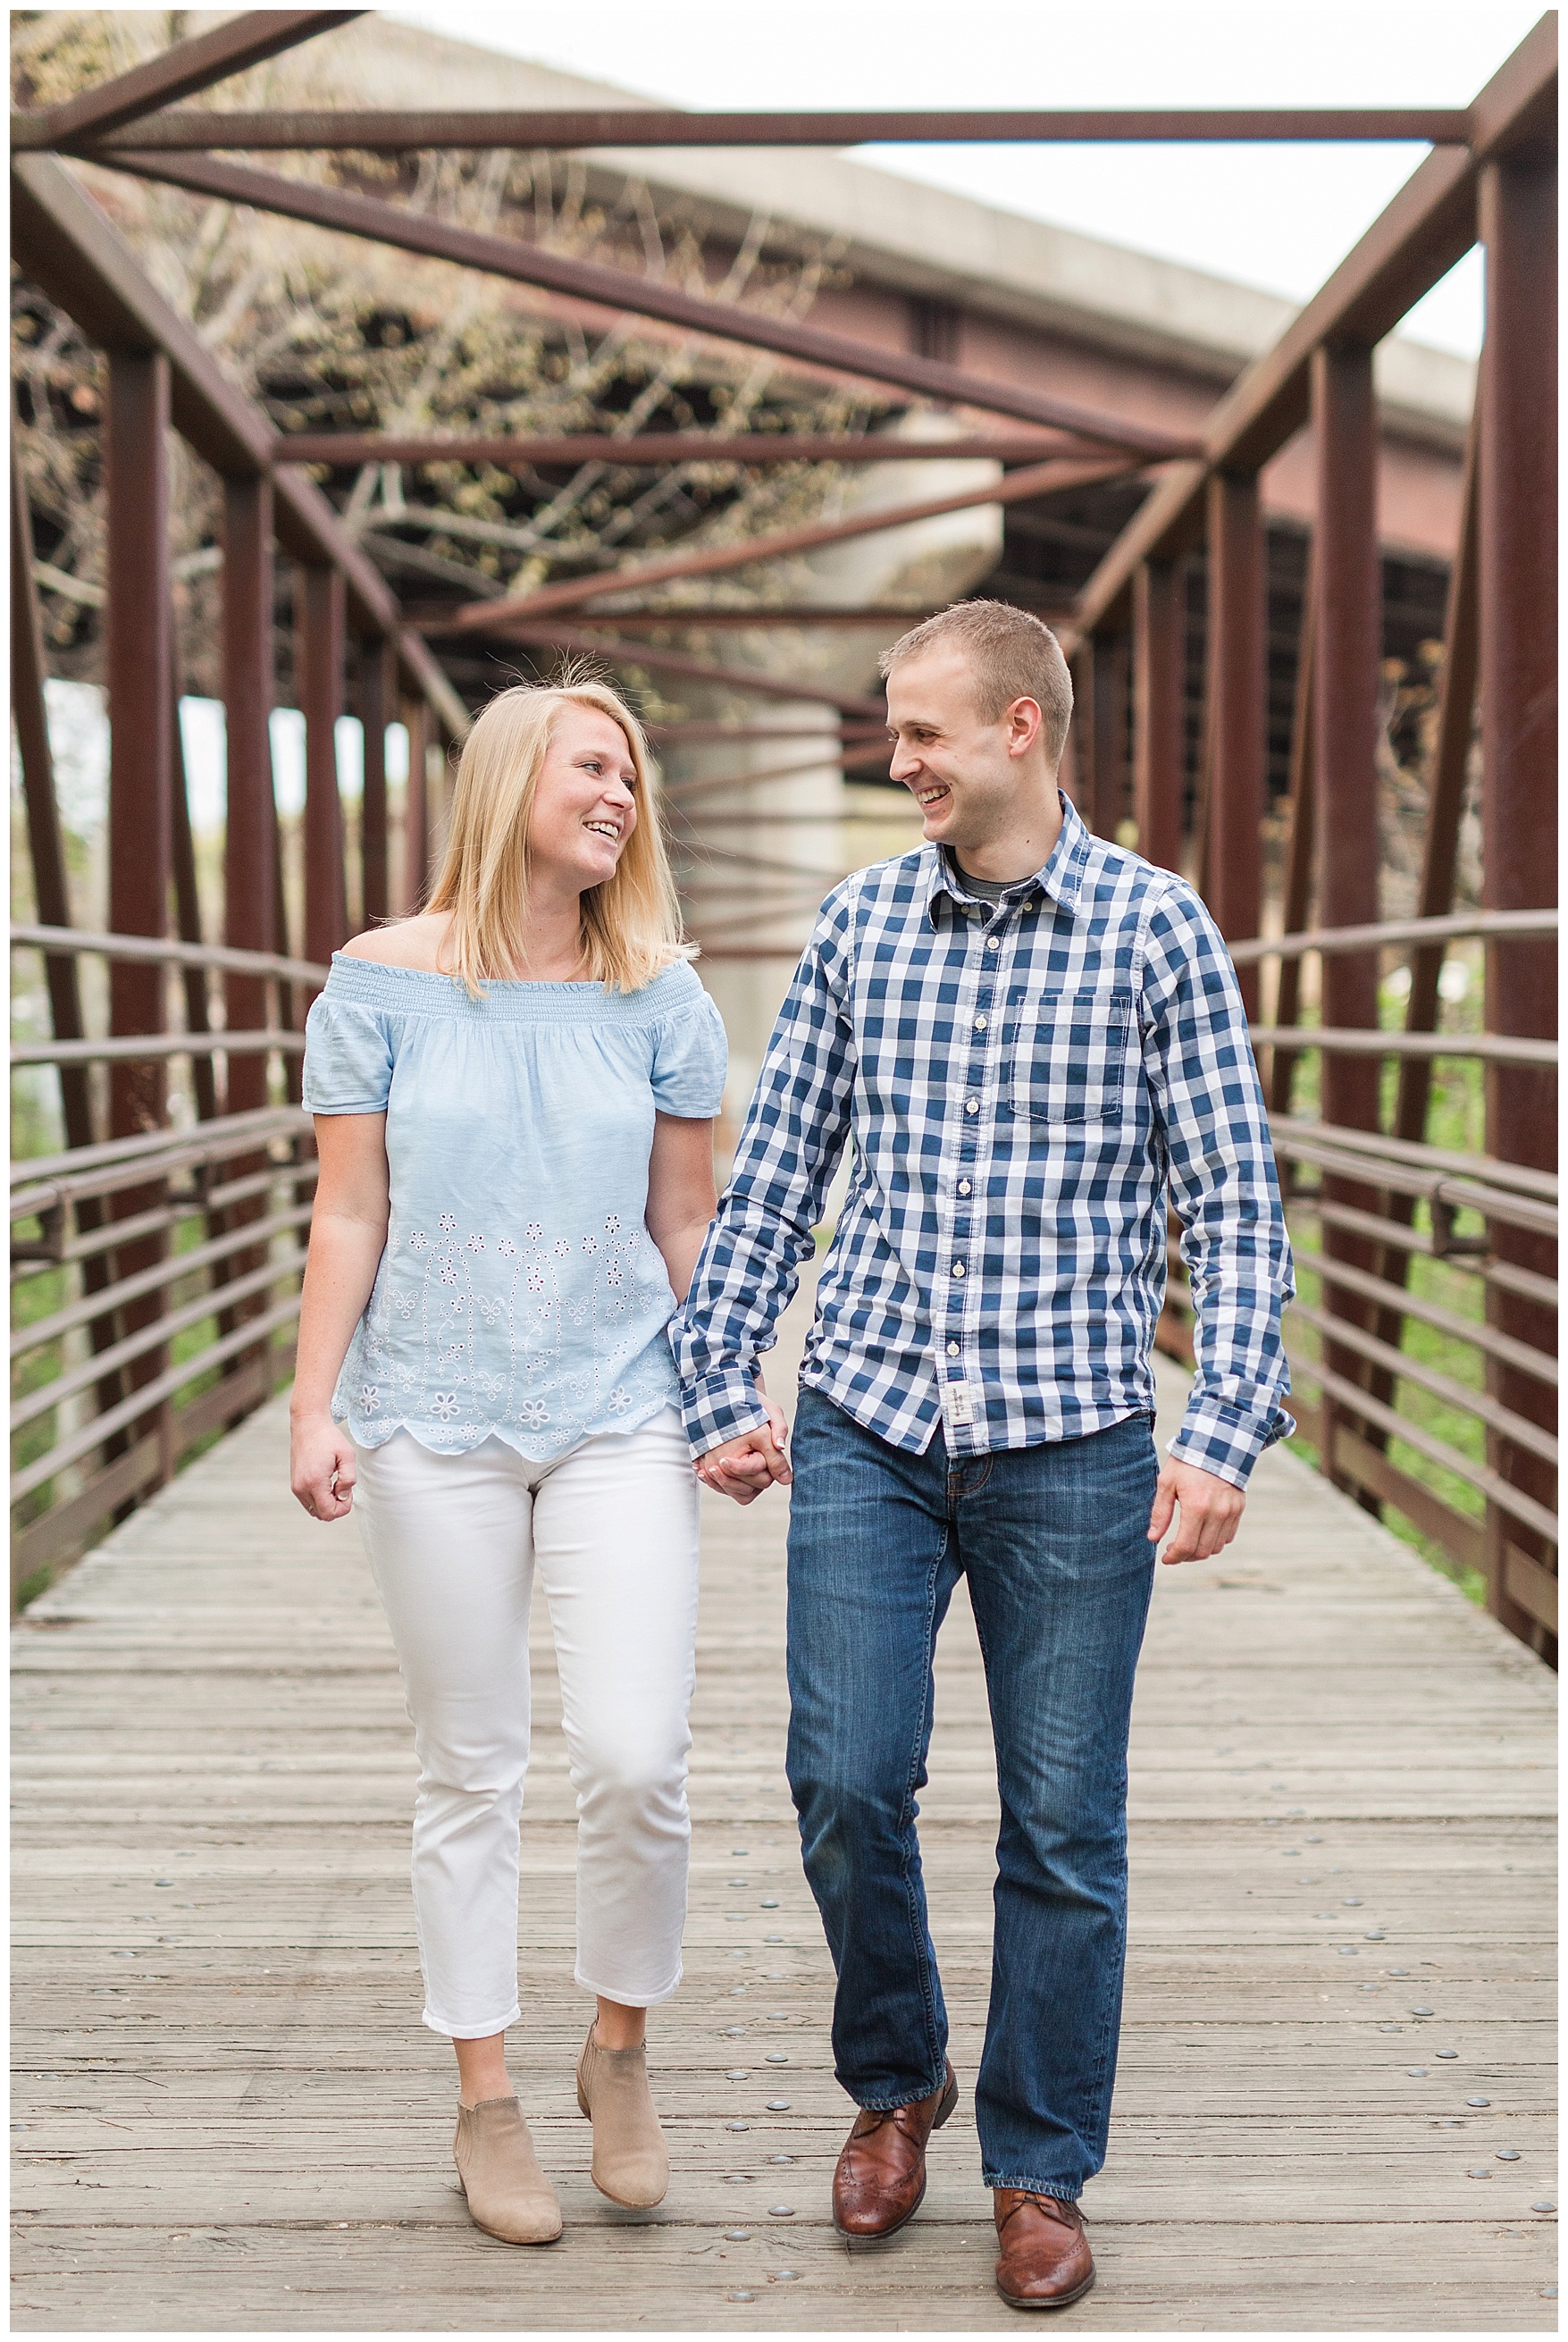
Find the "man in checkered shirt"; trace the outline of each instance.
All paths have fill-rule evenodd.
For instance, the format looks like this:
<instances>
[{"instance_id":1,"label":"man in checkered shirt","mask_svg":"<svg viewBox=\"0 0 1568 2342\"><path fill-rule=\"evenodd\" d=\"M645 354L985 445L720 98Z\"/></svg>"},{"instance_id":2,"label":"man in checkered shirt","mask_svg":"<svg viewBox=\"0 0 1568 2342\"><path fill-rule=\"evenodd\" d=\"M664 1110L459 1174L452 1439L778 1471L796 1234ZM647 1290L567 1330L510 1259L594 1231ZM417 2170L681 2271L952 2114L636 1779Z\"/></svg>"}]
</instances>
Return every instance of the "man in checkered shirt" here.
<instances>
[{"instance_id":1,"label":"man in checkered shirt","mask_svg":"<svg viewBox=\"0 0 1568 2342\"><path fill-rule=\"evenodd\" d=\"M924 811L924 845L853 876L827 897L777 1020L725 1194L672 1334L699 1476L744 1502L793 1476L789 1566L790 1775L804 1857L838 1976L834 2036L837 2076L861 2109L834 2173L834 2222L846 2237L889 2236L924 2194L926 2141L956 2100L914 1823L932 1726L934 1643L957 1579L965 1576L986 1668L1002 1804L990 2013L974 2099L985 2183L994 2191L1000 2292L1015 2307L1064 2307L1094 2283L1077 2198L1104 2161L1120 2020L1125 1930L1125 1775L1130 1703L1159 1540L1180 1516L1165 1561L1212 1556L1234 1536L1256 1455L1290 1431L1279 1315L1293 1284L1265 1116L1235 976L1214 925L1187 883L1090 834L1055 783L1073 705L1066 664L1050 630L1021 611L976 601L919 625L884 656L894 772ZM791 1465L755 1382L846 1142L853 1165L806 1346ZM1179 1216L1196 1315L1196 1380L1163 1468L1154 1451L1151 1348L1165 1282L1167 1199Z\"/></svg>"}]
</instances>

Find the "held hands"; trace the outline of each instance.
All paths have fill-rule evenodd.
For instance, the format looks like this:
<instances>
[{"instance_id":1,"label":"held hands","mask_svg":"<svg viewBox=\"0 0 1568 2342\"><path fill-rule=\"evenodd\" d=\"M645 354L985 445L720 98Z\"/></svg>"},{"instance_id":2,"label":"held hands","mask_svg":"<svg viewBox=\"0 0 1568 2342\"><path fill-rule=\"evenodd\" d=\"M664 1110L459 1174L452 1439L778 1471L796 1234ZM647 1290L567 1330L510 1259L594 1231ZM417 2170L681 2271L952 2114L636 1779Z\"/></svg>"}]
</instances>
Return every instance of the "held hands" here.
<instances>
[{"instance_id":1,"label":"held hands","mask_svg":"<svg viewBox=\"0 0 1568 2342\"><path fill-rule=\"evenodd\" d=\"M1195 1466L1167 1457L1159 1476L1148 1532L1149 1540L1157 1543L1169 1528L1179 1506L1180 1520L1176 1534L1159 1558L1166 1565L1213 1556L1232 1541L1239 1526L1245 1502L1244 1493L1228 1482Z\"/></svg>"},{"instance_id":2,"label":"held hands","mask_svg":"<svg viewBox=\"0 0 1568 2342\"><path fill-rule=\"evenodd\" d=\"M707 1451L694 1464L696 1476L705 1486L728 1496L743 1506L750 1504L772 1484L788 1485L794 1477L784 1451L787 1434L785 1419L778 1406L759 1390L758 1396L768 1415L767 1424Z\"/></svg>"},{"instance_id":3,"label":"held hands","mask_svg":"<svg viewBox=\"0 0 1568 2342\"><path fill-rule=\"evenodd\" d=\"M326 1523L338 1519L350 1513L357 1472L354 1444L347 1432L328 1415L291 1421L291 1487L295 1497L311 1517Z\"/></svg>"}]
</instances>

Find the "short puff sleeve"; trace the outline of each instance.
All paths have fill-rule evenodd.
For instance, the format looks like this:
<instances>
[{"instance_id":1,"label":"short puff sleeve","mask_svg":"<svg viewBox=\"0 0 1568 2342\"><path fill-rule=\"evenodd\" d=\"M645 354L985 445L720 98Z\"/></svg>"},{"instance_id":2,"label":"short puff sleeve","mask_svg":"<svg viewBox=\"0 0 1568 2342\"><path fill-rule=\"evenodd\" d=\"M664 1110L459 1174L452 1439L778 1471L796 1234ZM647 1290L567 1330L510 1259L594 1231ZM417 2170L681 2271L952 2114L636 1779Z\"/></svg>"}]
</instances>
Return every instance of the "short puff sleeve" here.
<instances>
[{"instance_id":1,"label":"short puff sleeve","mask_svg":"<svg viewBox=\"0 0 1568 2342\"><path fill-rule=\"evenodd\" d=\"M354 1001L336 998L328 991L318 996L308 1012L302 1101L306 1110L316 1115L375 1114L387 1108L394 1052L387 1016Z\"/></svg>"},{"instance_id":2,"label":"short puff sleeve","mask_svg":"<svg viewBox=\"0 0 1568 2342\"><path fill-rule=\"evenodd\" d=\"M683 996L655 1027L651 1084L656 1110L675 1117L709 1120L720 1112L727 1072L727 1039L719 1010L693 972L688 988L682 986Z\"/></svg>"}]
</instances>

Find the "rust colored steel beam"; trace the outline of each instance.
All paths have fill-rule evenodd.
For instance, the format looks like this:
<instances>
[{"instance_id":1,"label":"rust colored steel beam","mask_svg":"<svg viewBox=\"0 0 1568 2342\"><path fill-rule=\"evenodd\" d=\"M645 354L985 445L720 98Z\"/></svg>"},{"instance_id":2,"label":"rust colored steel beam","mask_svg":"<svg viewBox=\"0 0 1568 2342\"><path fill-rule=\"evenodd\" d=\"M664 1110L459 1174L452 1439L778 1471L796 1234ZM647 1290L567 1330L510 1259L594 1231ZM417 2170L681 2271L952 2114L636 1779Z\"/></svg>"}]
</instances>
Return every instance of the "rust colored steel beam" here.
<instances>
[{"instance_id":1,"label":"rust colored steel beam","mask_svg":"<svg viewBox=\"0 0 1568 2342\"><path fill-rule=\"evenodd\" d=\"M1130 643L1125 634L1108 634L1097 638L1092 647L1087 694L1092 719L1082 776L1081 810L1088 826L1098 835L1113 839L1123 815L1130 750L1128 732L1130 674Z\"/></svg>"},{"instance_id":2,"label":"rust colored steel beam","mask_svg":"<svg viewBox=\"0 0 1568 2342\"><path fill-rule=\"evenodd\" d=\"M879 777L878 768L886 768L890 751L885 740L876 744L861 746L827 744L817 756L786 764L716 776L704 776L669 786L664 793L664 801L676 812L696 800L734 789L824 773L824 769L838 767L845 774L867 772L873 783ZM754 811L747 816L760 821L773 817L764 812ZM835 816L825 814L818 818L831 822Z\"/></svg>"},{"instance_id":3,"label":"rust colored steel beam","mask_svg":"<svg viewBox=\"0 0 1568 2342\"><path fill-rule=\"evenodd\" d=\"M715 721L680 721L669 723L648 723L644 726L648 737L655 746L718 745L738 741L793 742L809 747L824 745L832 747L843 737L857 736L868 727L858 727L854 735L835 726L814 729L808 726Z\"/></svg>"},{"instance_id":4,"label":"rust colored steel beam","mask_svg":"<svg viewBox=\"0 0 1568 2342\"><path fill-rule=\"evenodd\" d=\"M1476 493L1478 410L1473 410L1463 485L1459 540L1449 580L1438 714L1429 780L1427 824L1418 912L1423 918L1442 919L1451 914L1456 874L1459 836L1472 737L1478 649L1476 596ZM1413 1053L1400 1059L1393 1123L1394 1136L1411 1144L1424 1139L1433 1060ZM1443 943L1435 941L1412 954L1405 1026L1407 1034L1430 1034L1438 1025ZM1408 1246L1393 1241L1383 1246L1378 1276L1394 1287L1406 1282L1412 1256ZM1378 1339L1396 1349L1403 1340L1403 1315L1397 1307L1383 1307L1374 1326ZM1390 1194L1388 1216L1405 1228L1413 1226L1415 1200L1411 1195ZM1393 1375L1379 1371L1369 1386L1379 1399L1391 1405L1395 1396Z\"/></svg>"},{"instance_id":5,"label":"rust colored steel beam","mask_svg":"<svg viewBox=\"0 0 1568 2342\"><path fill-rule=\"evenodd\" d=\"M364 784L361 823L362 916L365 926L389 916L388 819L385 734L395 696L386 646L376 641L360 645L357 680L358 710L364 735Z\"/></svg>"},{"instance_id":6,"label":"rust colored steel beam","mask_svg":"<svg viewBox=\"0 0 1568 2342\"><path fill-rule=\"evenodd\" d=\"M1134 728L1134 816L1138 830L1138 851L1146 860L1171 870L1178 868L1183 816L1186 610L1182 572L1175 563L1144 563L1134 575L1133 599Z\"/></svg>"},{"instance_id":7,"label":"rust colored steel beam","mask_svg":"<svg viewBox=\"0 0 1568 2342\"><path fill-rule=\"evenodd\" d=\"M1430 776L1427 826L1417 916L1425 918L1448 915L1453 903L1460 832L1472 740L1479 649L1477 588L1477 409L1469 434L1463 486L1459 540L1449 581L1438 713ZM1443 945L1418 948L1412 957L1406 1029L1413 1032L1437 1029ZM1416 1142L1424 1137L1432 1066L1415 1058L1402 1066L1393 1125L1395 1136Z\"/></svg>"},{"instance_id":8,"label":"rust colored steel beam","mask_svg":"<svg viewBox=\"0 0 1568 2342\"><path fill-rule=\"evenodd\" d=\"M584 148L805 147L837 149L870 143L1361 143L1368 141L1464 145L1471 125L1466 108L1139 109L1013 111L693 112L653 107L504 110L327 110L225 113L194 108L171 111L106 144L145 145L164 152L215 149L405 153L424 149L564 151Z\"/></svg>"},{"instance_id":9,"label":"rust colored steel beam","mask_svg":"<svg viewBox=\"0 0 1568 2342\"><path fill-rule=\"evenodd\" d=\"M115 933L161 937L166 934L172 872L171 785L173 693L168 522L169 366L160 352L118 348L108 353L105 412L106 539L105 671L111 741L108 809L109 926ZM108 1066L110 1136L122 1138L159 1126L166 1118L166 1065L121 1060ZM160 966L114 962L109 968L110 1033L116 1037L161 1034L166 1025L165 976ZM155 1266L165 1256L165 1236L156 1234L115 1248L112 1274L121 1279ZM117 1192L109 1207L114 1219L135 1218L165 1202L165 1183L155 1181ZM121 1336L141 1329L161 1314L162 1299L154 1295L120 1313ZM162 1374L167 1355L155 1346L128 1372L133 1389ZM130 1442L153 1428L155 1418L144 1418L123 1435Z\"/></svg>"},{"instance_id":10,"label":"rust colored steel beam","mask_svg":"<svg viewBox=\"0 0 1568 2342\"><path fill-rule=\"evenodd\" d=\"M939 402L1067 431L1093 443L1164 460L1188 443L1177 435L1094 411L1026 385L973 375L958 366L683 291L670 285L552 252L519 239L463 228L386 201L208 158L169 159L145 152L105 152L101 159L135 175L525 284L625 315L658 320L685 332L766 350L831 375L897 386Z\"/></svg>"},{"instance_id":11,"label":"rust colored steel beam","mask_svg":"<svg viewBox=\"0 0 1568 2342\"><path fill-rule=\"evenodd\" d=\"M299 698L306 724L306 797L305 819L305 958L325 964L348 937L344 825L336 759L335 724L343 711L345 596L341 572L322 566L301 565L296 617L296 663L300 678Z\"/></svg>"},{"instance_id":12,"label":"rust colored steel beam","mask_svg":"<svg viewBox=\"0 0 1568 2342\"><path fill-rule=\"evenodd\" d=\"M1382 612L1377 510L1379 432L1370 345L1341 345L1314 351L1311 370L1316 463L1313 737L1316 754L1317 919L1324 927L1368 924L1377 919L1380 844L1376 764ZM1321 1059L1321 1111L1331 1125L1373 1130L1379 1126L1380 1057L1332 1052ZM1324 958L1321 975L1323 1027L1375 1029L1379 1024L1377 954L1372 950ZM1336 1226L1323 1228L1324 1251L1373 1274L1381 1257L1377 1246ZM1325 1175L1324 1194L1334 1204L1370 1212L1382 1208L1376 1186ZM1363 1353L1328 1340L1323 1362L1331 1373L1364 1386L1368 1371ZM1368 1305L1342 1288L1330 1293L1332 1310L1365 1333L1373 1316ZM1325 1452L1333 1457L1336 1401L1324 1386ZM1364 1507L1378 1513L1378 1499L1354 1490Z\"/></svg>"},{"instance_id":13,"label":"rust colored steel beam","mask_svg":"<svg viewBox=\"0 0 1568 2342\"><path fill-rule=\"evenodd\" d=\"M663 647L583 631L554 621L514 619L494 622L492 631L507 641L525 646L600 657L612 664L636 666L654 674L669 674L695 682L716 685L749 696L810 703L835 708L841 715L874 721L884 718L884 707L874 697L836 693L808 678L782 678L701 660Z\"/></svg>"},{"instance_id":14,"label":"rust colored steel beam","mask_svg":"<svg viewBox=\"0 0 1568 2342\"><path fill-rule=\"evenodd\" d=\"M276 435L268 416L228 380L192 328L152 285L134 252L64 166L50 155L18 156L11 173L13 247L19 265L100 347L158 350L168 358L173 425L203 460L226 478L266 475ZM408 684L425 696L454 737L466 729L466 709L418 636L404 624L398 604L373 563L345 530L325 497L297 466L279 465L275 478L275 520L279 545L295 557L336 563L348 581L351 612L356 624L394 639Z\"/></svg>"},{"instance_id":15,"label":"rust colored steel beam","mask_svg":"<svg viewBox=\"0 0 1568 2342\"><path fill-rule=\"evenodd\" d=\"M1204 432L1204 458L1169 475L1109 550L1078 597L1074 626L1080 635L1096 627L1124 600L1140 560L1174 557L1200 542L1203 484L1208 469L1230 466L1253 470L1271 459L1308 417L1310 362L1318 345L1338 338L1375 345L1474 243L1478 154L1530 145L1551 134L1556 106L1557 35L1555 13L1546 14L1478 95L1471 109L1475 154L1446 149L1430 155L1271 349L1249 365L1213 410Z\"/></svg>"},{"instance_id":16,"label":"rust colored steel beam","mask_svg":"<svg viewBox=\"0 0 1568 2342\"><path fill-rule=\"evenodd\" d=\"M1380 856L1376 765L1381 647L1381 578L1376 522L1378 431L1370 347L1343 346L1316 353L1313 376L1317 466L1313 729L1317 765L1318 922L1327 928L1377 921ZM1378 956L1371 950L1325 959L1323 973L1323 1021L1326 1026L1375 1027L1378 1023ZM1330 1062L1323 1076L1323 1115L1332 1124L1376 1128L1379 1088L1373 1066Z\"/></svg>"},{"instance_id":17,"label":"rust colored steel beam","mask_svg":"<svg viewBox=\"0 0 1568 2342\"><path fill-rule=\"evenodd\" d=\"M11 138L14 151L79 145L124 132L125 126L368 12L357 10L301 11L267 9L239 14L209 32L181 41L124 74L49 108L12 114Z\"/></svg>"},{"instance_id":18,"label":"rust colored steel beam","mask_svg":"<svg viewBox=\"0 0 1568 2342\"><path fill-rule=\"evenodd\" d=\"M408 769L405 787L401 910L405 915L419 911L424 906L430 880L427 773L428 732L425 708L422 700L404 704L404 720L408 740Z\"/></svg>"},{"instance_id":19,"label":"rust colored steel beam","mask_svg":"<svg viewBox=\"0 0 1568 2342\"><path fill-rule=\"evenodd\" d=\"M109 805L109 926L116 933L162 937L166 929L171 878L171 686L167 451L169 375L166 359L155 352L119 349L109 352L105 441L107 502L105 657L111 740ZM160 1032L165 1024L163 975L155 966L115 963L110 970L111 1032L119 1036ZM111 1129L114 1136L128 1136L164 1120L163 1078L159 1068L127 1066L111 1080Z\"/></svg>"},{"instance_id":20,"label":"rust colored steel beam","mask_svg":"<svg viewBox=\"0 0 1568 2342\"><path fill-rule=\"evenodd\" d=\"M912 627L949 604L928 603L915 607L872 605L855 606L796 604L744 608L730 606L675 606L661 608L618 608L612 614L617 630L652 628L729 632L774 628L798 629L823 626L879 630ZM405 615L412 625L436 631L463 605L449 601L405 605ZM1050 625L1063 621L1067 614L1062 607L1009 603Z\"/></svg>"},{"instance_id":21,"label":"rust colored steel beam","mask_svg":"<svg viewBox=\"0 0 1568 2342\"><path fill-rule=\"evenodd\" d=\"M1481 181L1481 224L1487 261L1486 315L1480 390L1478 522L1483 901L1488 910L1537 908L1553 902L1557 858L1556 743L1557 727L1556 401L1557 173L1555 160L1525 154L1487 165ZM1554 956L1549 944L1489 941L1486 948L1485 1024L1493 1034L1548 1038L1557 1032ZM1494 1064L1486 1072L1487 1149L1512 1162L1549 1168L1556 1157L1556 1086L1553 1075ZM1511 1527L1493 1500L1485 1523L1489 1608L1544 1653L1548 1642L1507 1593L1507 1552L1511 1540L1540 1564L1553 1558L1540 1534ZM1555 1475L1524 1444L1490 1432L1488 1462L1509 1483L1555 1512ZM1488 1318L1498 1330L1545 1351L1555 1347L1553 1314L1514 1295L1489 1293ZM1493 1359L1486 1375L1491 1396L1537 1423L1549 1420L1550 1399L1532 1379ZM1551 1243L1493 1223L1491 1238L1499 1259L1540 1275L1553 1274Z\"/></svg>"},{"instance_id":22,"label":"rust colored steel beam","mask_svg":"<svg viewBox=\"0 0 1568 2342\"><path fill-rule=\"evenodd\" d=\"M1262 891L1262 830L1265 789L1265 617L1263 525L1257 475L1220 472L1211 477L1208 489L1208 563L1207 687L1211 712L1207 900L1222 934L1226 939L1250 937L1259 931ZM1257 1016L1257 974L1245 968L1239 978L1249 1016Z\"/></svg>"},{"instance_id":23,"label":"rust colored steel beam","mask_svg":"<svg viewBox=\"0 0 1568 2342\"><path fill-rule=\"evenodd\" d=\"M272 495L265 477L225 480L222 644L227 750L227 779L225 856L225 942L233 948L266 952L274 943L274 888L281 882L274 866L274 808L269 721L273 699L273 622ZM232 1029L252 1029L267 1024L265 982L252 976L230 974L226 980L226 1020ZM229 1111L253 1110L266 1104L266 1067L264 1060L245 1058L229 1066Z\"/></svg>"},{"instance_id":24,"label":"rust colored steel beam","mask_svg":"<svg viewBox=\"0 0 1568 2342\"><path fill-rule=\"evenodd\" d=\"M781 559L954 512L1030 501L1062 489L1126 476L1130 467L1124 461L1066 463L1056 461L1021 469L980 487L861 514L835 522L808 524L747 540L676 551L619 572L560 581L522 596L505 596L463 606L455 616L456 630L491 626L514 616L532 617L683 578L716 575L763 561Z\"/></svg>"},{"instance_id":25,"label":"rust colored steel beam","mask_svg":"<svg viewBox=\"0 0 1568 2342\"><path fill-rule=\"evenodd\" d=\"M1316 589L1314 548L1311 554L1302 610L1289 768L1290 817L1285 856L1283 916L1284 934L1293 935L1305 931L1310 912L1315 864L1315 746L1313 731ZM1270 1112L1277 1117L1289 1115L1296 1053L1275 1045L1272 1051L1269 1076ZM1280 1027L1296 1025L1300 1001L1300 960L1293 956L1282 961L1278 974L1274 1021Z\"/></svg>"},{"instance_id":26,"label":"rust colored steel beam","mask_svg":"<svg viewBox=\"0 0 1568 2342\"><path fill-rule=\"evenodd\" d=\"M1081 455L1087 451L1082 436L1058 434L968 434L946 440L902 440L883 433L651 433L630 436L590 433L563 436L300 433L283 435L274 447L275 461L352 466L389 462L414 465L444 462L493 464L502 468L603 463L615 468L658 467L686 463L764 465L790 462L871 463L993 458L1003 463L1033 462L1055 455ZM1175 453L1197 453L1196 444L1180 445Z\"/></svg>"},{"instance_id":27,"label":"rust colored steel beam","mask_svg":"<svg viewBox=\"0 0 1568 2342\"><path fill-rule=\"evenodd\" d=\"M275 892L282 884L275 864L275 812L269 721L274 694L273 497L269 480L254 476L225 479L222 631L223 673L227 750L224 934L226 946L264 953L272 949L275 930ZM234 1032L259 1029L289 1020L284 986L278 986L278 1017L270 1015L265 980L231 972L225 977L225 1026ZM226 1111L257 1111L268 1105L268 1061L264 1056L235 1052L226 1059ZM264 1217L269 1206L263 1188L220 1215L213 1236ZM248 1247L215 1273L215 1283L234 1281L260 1270L265 1255ZM236 1176L258 1175L267 1167L265 1154L257 1153L236 1166ZM238 1321L232 1307L220 1315L219 1334L227 1336ZM193 1059L196 1077L209 1060ZM229 1371L245 1370L237 1356Z\"/></svg>"},{"instance_id":28,"label":"rust colored steel beam","mask_svg":"<svg viewBox=\"0 0 1568 2342\"><path fill-rule=\"evenodd\" d=\"M55 786L45 691L45 667L41 617L33 570L34 555L30 509L14 434L11 458L11 616L12 703L21 761L25 812L37 918L44 926L68 926L71 923L65 846ZM45 968L54 1034L57 1039L79 1039L85 1033L75 957L55 953L45 956ZM66 1145L85 1146L94 1141L90 1092L84 1073L63 1070L60 1076Z\"/></svg>"},{"instance_id":29,"label":"rust colored steel beam","mask_svg":"<svg viewBox=\"0 0 1568 2342\"><path fill-rule=\"evenodd\" d=\"M653 675L677 675L692 684L714 684L764 700L805 700L815 707L835 707L842 716L861 716L875 725L888 714L880 701L844 691L829 691L803 676L800 680L775 675L755 675L747 667L722 667L707 658L688 658L684 651L666 651L652 642L622 642L614 635L586 635L579 628L542 618L514 618L495 632L505 642L516 642L531 651L570 651L588 658L602 658L614 667L644 667Z\"/></svg>"}]
</instances>

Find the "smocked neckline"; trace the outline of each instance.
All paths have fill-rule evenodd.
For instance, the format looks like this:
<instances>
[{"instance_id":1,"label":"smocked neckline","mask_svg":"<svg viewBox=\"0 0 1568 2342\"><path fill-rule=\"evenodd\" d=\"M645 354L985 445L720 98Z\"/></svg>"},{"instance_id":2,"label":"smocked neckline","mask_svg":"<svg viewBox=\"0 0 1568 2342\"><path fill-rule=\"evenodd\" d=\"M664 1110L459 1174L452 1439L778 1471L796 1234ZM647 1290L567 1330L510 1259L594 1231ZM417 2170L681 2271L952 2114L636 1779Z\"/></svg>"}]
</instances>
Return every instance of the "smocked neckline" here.
<instances>
[{"instance_id":1,"label":"smocked neckline","mask_svg":"<svg viewBox=\"0 0 1568 2342\"><path fill-rule=\"evenodd\" d=\"M407 967L397 964L379 962L339 950L332 954L332 965L402 977L434 982L463 990L459 978L450 972ZM481 992L602 992L605 989L601 980L494 979L481 979Z\"/></svg>"},{"instance_id":2,"label":"smocked neckline","mask_svg":"<svg viewBox=\"0 0 1568 2342\"><path fill-rule=\"evenodd\" d=\"M526 979L484 979L478 998L472 997L458 979L442 972L398 966L335 951L326 992L385 1006L392 996L426 1011L472 1018L498 1014L505 1017L635 1018L664 1005L663 986L690 963L676 960L634 993L611 992L600 980L558 981Z\"/></svg>"}]
</instances>

